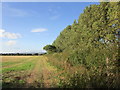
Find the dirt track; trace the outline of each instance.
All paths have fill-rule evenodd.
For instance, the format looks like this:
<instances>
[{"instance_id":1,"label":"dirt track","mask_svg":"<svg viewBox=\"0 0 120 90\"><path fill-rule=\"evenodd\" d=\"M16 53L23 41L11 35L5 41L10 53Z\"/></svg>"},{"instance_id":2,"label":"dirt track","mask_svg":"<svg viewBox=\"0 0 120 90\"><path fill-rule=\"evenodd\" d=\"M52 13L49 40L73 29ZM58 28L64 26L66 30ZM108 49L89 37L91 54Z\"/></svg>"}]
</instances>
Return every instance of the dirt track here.
<instances>
[{"instance_id":1,"label":"dirt track","mask_svg":"<svg viewBox=\"0 0 120 90\"><path fill-rule=\"evenodd\" d=\"M36 63L36 64L34 68L30 73L28 79L27 77L27 81L30 85L31 84L35 82L40 81L42 80L43 82L41 83L44 83L44 87L50 87L53 82L52 83L53 80L52 75L56 72L56 68L52 67L53 66L48 65L47 58L41 56Z\"/></svg>"}]
</instances>

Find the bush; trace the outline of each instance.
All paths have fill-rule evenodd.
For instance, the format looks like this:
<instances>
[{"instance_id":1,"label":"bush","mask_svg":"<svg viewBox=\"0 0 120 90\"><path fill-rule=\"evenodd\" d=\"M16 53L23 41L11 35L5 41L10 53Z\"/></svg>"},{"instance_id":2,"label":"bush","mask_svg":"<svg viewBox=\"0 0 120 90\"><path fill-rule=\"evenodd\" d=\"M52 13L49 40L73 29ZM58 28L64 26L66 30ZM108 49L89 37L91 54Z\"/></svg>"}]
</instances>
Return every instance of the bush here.
<instances>
[{"instance_id":1,"label":"bush","mask_svg":"<svg viewBox=\"0 0 120 90\"><path fill-rule=\"evenodd\" d=\"M48 52L48 53L57 52L57 50L55 46L51 45L47 45L44 47L42 48Z\"/></svg>"},{"instance_id":2,"label":"bush","mask_svg":"<svg viewBox=\"0 0 120 90\"><path fill-rule=\"evenodd\" d=\"M58 52L62 52L62 50L59 50L61 49L54 47L56 46L51 45L47 45L44 47L42 48L47 51L49 53Z\"/></svg>"}]
</instances>

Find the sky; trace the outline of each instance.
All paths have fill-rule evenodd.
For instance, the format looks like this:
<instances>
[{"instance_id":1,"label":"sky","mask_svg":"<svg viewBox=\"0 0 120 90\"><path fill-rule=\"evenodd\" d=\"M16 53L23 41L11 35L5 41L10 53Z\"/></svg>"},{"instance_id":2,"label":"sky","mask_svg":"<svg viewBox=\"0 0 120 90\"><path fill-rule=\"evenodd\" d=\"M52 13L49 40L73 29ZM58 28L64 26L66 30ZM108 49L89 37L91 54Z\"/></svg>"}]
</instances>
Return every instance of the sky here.
<instances>
[{"instance_id":1,"label":"sky","mask_svg":"<svg viewBox=\"0 0 120 90\"><path fill-rule=\"evenodd\" d=\"M83 13L84 8L92 4L98 4L98 2L56 2L57 3L53 2L2 2L2 28L0 28L0 41L1 39L0 45L2 45L2 48L0 48L0 52L4 53L17 52L44 52L43 47L48 44L52 44L52 43L57 37L62 30L69 25L70 25L74 22L75 18L77 21L81 13Z\"/></svg>"},{"instance_id":2,"label":"sky","mask_svg":"<svg viewBox=\"0 0 120 90\"><path fill-rule=\"evenodd\" d=\"M0 0L3 2L96 2L103 1L101 2L105 1L103 2L111 1L109 0ZM112 1L116 1L117 0L110 0Z\"/></svg>"}]
</instances>

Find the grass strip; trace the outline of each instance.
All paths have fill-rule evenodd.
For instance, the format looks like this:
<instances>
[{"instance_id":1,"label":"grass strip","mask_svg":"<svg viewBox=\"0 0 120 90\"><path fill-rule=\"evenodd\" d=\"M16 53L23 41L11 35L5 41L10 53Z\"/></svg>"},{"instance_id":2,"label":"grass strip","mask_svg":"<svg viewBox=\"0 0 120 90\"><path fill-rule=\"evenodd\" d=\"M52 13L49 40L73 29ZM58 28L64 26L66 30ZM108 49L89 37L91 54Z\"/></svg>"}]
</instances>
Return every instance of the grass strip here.
<instances>
[{"instance_id":1,"label":"grass strip","mask_svg":"<svg viewBox=\"0 0 120 90\"><path fill-rule=\"evenodd\" d=\"M3 73L11 71L19 71L26 70L33 69L34 65L35 67L35 61L37 60L33 60L29 62L26 62L26 63L19 66L12 67L10 68L6 68L2 69L2 71Z\"/></svg>"},{"instance_id":2,"label":"grass strip","mask_svg":"<svg viewBox=\"0 0 120 90\"><path fill-rule=\"evenodd\" d=\"M16 61L12 62L13 61L6 62L2 62L2 67L3 67L14 64L20 63L24 61L26 61L26 58L21 58L23 59L20 59ZM27 61L28 59L30 58L27 58Z\"/></svg>"}]
</instances>

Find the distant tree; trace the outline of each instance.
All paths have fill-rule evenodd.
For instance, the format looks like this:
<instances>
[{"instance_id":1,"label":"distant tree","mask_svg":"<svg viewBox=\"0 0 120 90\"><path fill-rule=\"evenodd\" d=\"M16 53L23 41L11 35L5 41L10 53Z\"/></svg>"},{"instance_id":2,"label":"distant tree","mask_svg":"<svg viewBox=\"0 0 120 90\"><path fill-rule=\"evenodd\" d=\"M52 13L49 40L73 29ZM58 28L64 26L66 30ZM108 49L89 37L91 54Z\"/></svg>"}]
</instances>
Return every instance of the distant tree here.
<instances>
[{"instance_id":1,"label":"distant tree","mask_svg":"<svg viewBox=\"0 0 120 90\"><path fill-rule=\"evenodd\" d=\"M51 45L47 45L44 47L42 48L48 52L48 53L57 52L57 50L55 46Z\"/></svg>"}]
</instances>

